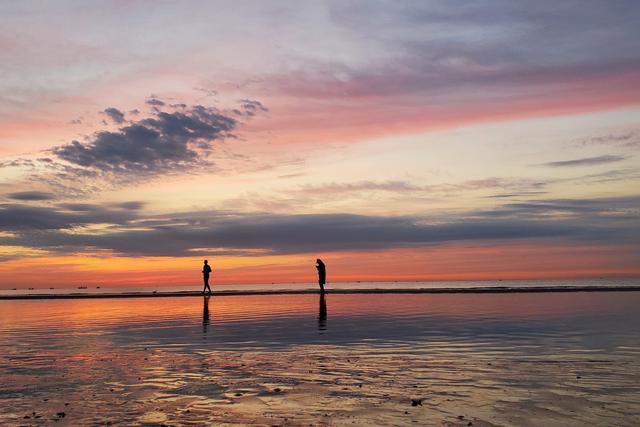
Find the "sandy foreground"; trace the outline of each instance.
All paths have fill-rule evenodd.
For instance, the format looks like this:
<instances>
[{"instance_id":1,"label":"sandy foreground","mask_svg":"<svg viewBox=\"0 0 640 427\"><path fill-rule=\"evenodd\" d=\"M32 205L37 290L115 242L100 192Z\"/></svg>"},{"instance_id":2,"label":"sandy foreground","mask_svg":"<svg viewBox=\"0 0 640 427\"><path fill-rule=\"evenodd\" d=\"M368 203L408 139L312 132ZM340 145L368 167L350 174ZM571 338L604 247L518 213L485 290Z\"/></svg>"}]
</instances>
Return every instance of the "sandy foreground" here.
<instances>
[{"instance_id":1,"label":"sandy foreground","mask_svg":"<svg viewBox=\"0 0 640 427\"><path fill-rule=\"evenodd\" d=\"M213 351L183 354L152 348L110 354L104 357L92 356L56 359L55 373L45 369L4 377L0 387L1 423L7 425L201 425L208 423L227 425L303 426L308 425L417 425L476 426L512 425L528 426L607 425L640 425L640 361L618 356L616 360L579 354L552 359L517 359L485 355L443 358L411 354L411 348L372 349L367 347L300 346L294 350L276 351Z\"/></svg>"}]
</instances>

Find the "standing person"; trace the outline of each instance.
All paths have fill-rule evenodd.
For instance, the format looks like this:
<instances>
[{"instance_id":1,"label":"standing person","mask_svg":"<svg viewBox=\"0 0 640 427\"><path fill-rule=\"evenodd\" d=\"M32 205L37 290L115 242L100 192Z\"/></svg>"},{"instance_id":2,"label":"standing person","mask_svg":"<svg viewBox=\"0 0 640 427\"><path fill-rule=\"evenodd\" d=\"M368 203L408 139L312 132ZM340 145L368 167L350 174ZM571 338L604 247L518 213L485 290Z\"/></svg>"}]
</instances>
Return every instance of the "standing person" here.
<instances>
[{"instance_id":1,"label":"standing person","mask_svg":"<svg viewBox=\"0 0 640 427\"><path fill-rule=\"evenodd\" d=\"M212 293L211 289L209 285L209 278L210 274L212 271L211 267L208 264L208 260L204 260L204 263L202 271L204 282L203 294L205 294L205 291L208 289L210 295Z\"/></svg>"},{"instance_id":2,"label":"standing person","mask_svg":"<svg viewBox=\"0 0 640 427\"><path fill-rule=\"evenodd\" d=\"M319 280L318 282L322 293L324 293L324 286L326 283L326 269L325 265L322 260L318 258L316 261L316 267L318 271Z\"/></svg>"}]
</instances>

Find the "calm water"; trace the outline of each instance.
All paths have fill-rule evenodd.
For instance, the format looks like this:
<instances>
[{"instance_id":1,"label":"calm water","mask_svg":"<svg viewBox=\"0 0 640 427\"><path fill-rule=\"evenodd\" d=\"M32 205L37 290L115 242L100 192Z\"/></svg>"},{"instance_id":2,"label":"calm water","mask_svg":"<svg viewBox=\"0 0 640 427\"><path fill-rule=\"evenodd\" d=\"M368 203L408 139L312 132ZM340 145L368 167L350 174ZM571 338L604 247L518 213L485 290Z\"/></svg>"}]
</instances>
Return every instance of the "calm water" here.
<instances>
[{"instance_id":1,"label":"calm water","mask_svg":"<svg viewBox=\"0 0 640 427\"><path fill-rule=\"evenodd\" d=\"M373 425L433 424L472 425L634 425L640 424L640 292L599 292L591 293L509 294L328 295L323 299L316 295L237 296L125 299L0 301L0 424L89 425L109 423L138 425L224 423L276 425ZM412 407L411 398L421 402Z\"/></svg>"}]
</instances>

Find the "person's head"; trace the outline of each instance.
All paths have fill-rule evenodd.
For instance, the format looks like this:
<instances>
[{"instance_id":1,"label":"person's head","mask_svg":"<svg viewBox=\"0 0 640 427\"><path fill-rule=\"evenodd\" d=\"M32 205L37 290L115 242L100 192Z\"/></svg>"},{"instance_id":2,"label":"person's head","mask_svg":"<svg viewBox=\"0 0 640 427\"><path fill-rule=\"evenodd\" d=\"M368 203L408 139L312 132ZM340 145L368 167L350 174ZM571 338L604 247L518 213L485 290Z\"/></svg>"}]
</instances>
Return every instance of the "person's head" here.
<instances>
[{"instance_id":1,"label":"person's head","mask_svg":"<svg viewBox=\"0 0 640 427\"><path fill-rule=\"evenodd\" d=\"M208 260L205 259L204 262L204 264L208 264Z\"/></svg>"},{"instance_id":2,"label":"person's head","mask_svg":"<svg viewBox=\"0 0 640 427\"><path fill-rule=\"evenodd\" d=\"M322 260L318 258L316 261L317 263L322 264Z\"/></svg>"}]
</instances>

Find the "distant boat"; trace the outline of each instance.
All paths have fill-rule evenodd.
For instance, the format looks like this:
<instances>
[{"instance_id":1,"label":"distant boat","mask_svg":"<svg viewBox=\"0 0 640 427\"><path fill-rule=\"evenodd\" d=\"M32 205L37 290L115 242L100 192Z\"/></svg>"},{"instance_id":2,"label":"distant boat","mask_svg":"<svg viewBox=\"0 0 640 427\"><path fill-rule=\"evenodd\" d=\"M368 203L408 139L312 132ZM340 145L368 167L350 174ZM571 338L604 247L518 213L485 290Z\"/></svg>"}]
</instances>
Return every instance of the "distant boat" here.
<instances>
[{"instance_id":1,"label":"distant boat","mask_svg":"<svg viewBox=\"0 0 640 427\"><path fill-rule=\"evenodd\" d=\"M87 289L87 286L80 286L76 289Z\"/></svg>"}]
</instances>

